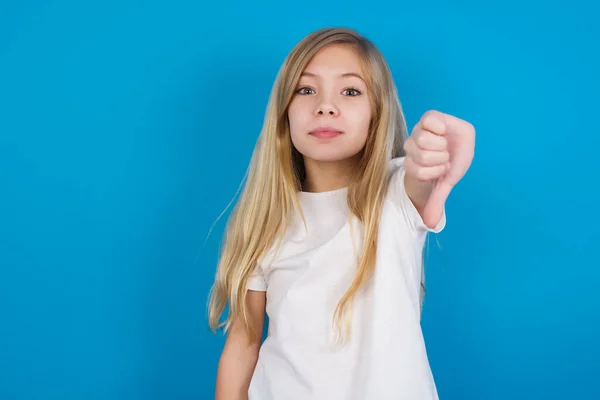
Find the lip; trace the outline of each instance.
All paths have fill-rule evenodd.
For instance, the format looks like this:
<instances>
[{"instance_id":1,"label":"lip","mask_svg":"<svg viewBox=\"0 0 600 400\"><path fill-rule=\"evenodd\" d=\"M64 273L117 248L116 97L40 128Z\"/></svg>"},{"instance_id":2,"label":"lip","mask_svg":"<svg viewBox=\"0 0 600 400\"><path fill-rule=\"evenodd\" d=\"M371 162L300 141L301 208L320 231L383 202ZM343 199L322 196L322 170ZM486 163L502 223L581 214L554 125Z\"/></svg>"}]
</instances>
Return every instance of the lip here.
<instances>
[{"instance_id":1,"label":"lip","mask_svg":"<svg viewBox=\"0 0 600 400\"><path fill-rule=\"evenodd\" d=\"M316 137L324 139L336 137L342 134L343 132L339 130L329 127L322 127L317 129L310 132L311 135Z\"/></svg>"}]
</instances>

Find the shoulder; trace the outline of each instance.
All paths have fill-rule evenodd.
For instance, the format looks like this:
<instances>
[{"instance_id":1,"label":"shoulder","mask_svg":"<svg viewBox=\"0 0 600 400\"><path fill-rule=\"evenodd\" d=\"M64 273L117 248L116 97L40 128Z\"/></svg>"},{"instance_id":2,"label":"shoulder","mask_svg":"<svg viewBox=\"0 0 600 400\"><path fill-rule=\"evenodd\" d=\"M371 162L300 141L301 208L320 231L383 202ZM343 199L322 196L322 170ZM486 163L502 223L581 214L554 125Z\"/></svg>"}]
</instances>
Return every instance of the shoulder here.
<instances>
[{"instance_id":1,"label":"shoulder","mask_svg":"<svg viewBox=\"0 0 600 400\"><path fill-rule=\"evenodd\" d=\"M388 174L387 178L392 180L391 185L393 181L397 181L401 178L403 179L405 156L393 158L388 162L388 168L387 170Z\"/></svg>"},{"instance_id":2,"label":"shoulder","mask_svg":"<svg viewBox=\"0 0 600 400\"><path fill-rule=\"evenodd\" d=\"M402 156L393 158L389 161L389 165L392 166L397 167L402 166L405 160L405 156Z\"/></svg>"},{"instance_id":3,"label":"shoulder","mask_svg":"<svg viewBox=\"0 0 600 400\"><path fill-rule=\"evenodd\" d=\"M393 173L399 171L402 167L403 169L404 165L405 157L404 156L400 157L392 158L388 163L388 168L389 172L393 174Z\"/></svg>"},{"instance_id":4,"label":"shoulder","mask_svg":"<svg viewBox=\"0 0 600 400\"><path fill-rule=\"evenodd\" d=\"M405 169L404 168L405 157L396 157L388 161L387 172L387 177L389 186L388 189L388 197L390 196L394 197L399 195L398 190L404 190L403 182Z\"/></svg>"}]
</instances>

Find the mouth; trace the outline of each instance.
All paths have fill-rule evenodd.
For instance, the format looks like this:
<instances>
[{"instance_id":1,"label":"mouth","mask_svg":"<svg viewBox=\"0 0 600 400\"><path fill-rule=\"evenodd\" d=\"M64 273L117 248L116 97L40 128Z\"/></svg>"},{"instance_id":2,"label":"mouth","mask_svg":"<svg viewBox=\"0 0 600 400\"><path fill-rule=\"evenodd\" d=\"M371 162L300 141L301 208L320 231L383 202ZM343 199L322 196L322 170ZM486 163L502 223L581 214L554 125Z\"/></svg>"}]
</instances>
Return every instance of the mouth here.
<instances>
[{"instance_id":1,"label":"mouth","mask_svg":"<svg viewBox=\"0 0 600 400\"><path fill-rule=\"evenodd\" d=\"M343 134L343 132L342 131L331 128L320 128L310 132L309 134L318 138L324 139L333 138Z\"/></svg>"}]
</instances>

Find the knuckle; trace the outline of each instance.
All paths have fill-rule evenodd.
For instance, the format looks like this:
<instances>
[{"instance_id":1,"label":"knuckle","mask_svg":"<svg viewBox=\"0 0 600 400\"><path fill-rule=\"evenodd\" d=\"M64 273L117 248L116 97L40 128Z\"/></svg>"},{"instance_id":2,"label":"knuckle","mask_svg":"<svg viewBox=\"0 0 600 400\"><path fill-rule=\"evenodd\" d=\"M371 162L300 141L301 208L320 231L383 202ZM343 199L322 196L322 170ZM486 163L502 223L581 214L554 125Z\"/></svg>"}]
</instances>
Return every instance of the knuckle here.
<instances>
[{"instance_id":1,"label":"knuckle","mask_svg":"<svg viewBox=\"0 0 600 400\"><path fill-rule=\"evenodd\" d=\"M416 171L416 178L420 180L427 180L427 175L426 170L422 168L418 168Z\"/></svg>"},{"instance_id":2,"label":"knuckle","mask_svg":"<svg viewBox=\"0 0 600 400\"><path fill-rule=\"evenodd\" d=\"M429 152L424 152L422 155L422 161L424 165L431 165L434 160L432 154Z\"/></svg>"},{"instance_id":3,"label":"knuckle","mask_svg":"<svg viewBox=\"0 0 600 400\"><path fill-rule=\"evenodd\" d=\"M418 154L418 160L420 164L424 165L428 165L428 164L430 161L430 157L429 152L423 151L419 151Z\"/></svg>"},{"instance_id":4,"label":"knuckle","mask_svg":"<svg viewBox=\"0 0 600 400\"><path fill-rule=\"evenodd\" d=\"M415 142L419 147L423 147L424 143L425 145L424 135L419 135L415 137Z\"/></svg>"},{"instance_id":5,"label":"knuckle","mask_svg":"<svg viewBox=\"0 0 600 400\"><path fill-rule=\"evenodd\" d=\"M438 119L439 115L439 112L435 110L427 110L423 115L423 122L426 123L430 123L434 120Z\"/></svg>"},{"instance_id":6,"label":"knuckle","mask_svg":"<svg viewBox=\"0 0 600 400\"><path fill-rule=\"evenodd\" d=\"M425 112L423 116L424 119L434 118L437 117L438 113L436 110L429 110Z\"/></svg>"},{"instance_id":7,"label":"knuckle","mask_svg":"<svg viewBox=\"0 0 600 400\"><path fill-rule=\"evenodd\" d=\"M448 146L448 141L446 137L440 137L441 143L441 147L442 145L443 149L446 149Z\"/></svg>"}]
</instances>

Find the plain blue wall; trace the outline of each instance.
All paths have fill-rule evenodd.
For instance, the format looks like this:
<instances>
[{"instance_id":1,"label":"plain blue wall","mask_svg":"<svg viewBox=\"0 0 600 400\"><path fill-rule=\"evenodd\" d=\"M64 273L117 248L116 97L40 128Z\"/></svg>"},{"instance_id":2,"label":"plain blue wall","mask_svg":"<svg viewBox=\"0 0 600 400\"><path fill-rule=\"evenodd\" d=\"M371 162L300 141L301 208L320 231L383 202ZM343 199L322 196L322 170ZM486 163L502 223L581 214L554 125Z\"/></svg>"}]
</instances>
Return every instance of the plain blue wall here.
<instances>
[{"instance_id":1,"label":"plain blue wall","mask_svg":"<svg viewBox=\"0 0 600 400\"><path fill-rule=\"evenodd\" d=\"M205 307L225 220L220 221L203 247L210 226L235 194L260 129L269 91L281 62L294 44L313 29L335 25L354 27L374 40L390 62L410 126L430 107L471 120L478 130L476 158L469 173L448 202L448 225L428 254L428 284L423 323L432 366L442 399L480 400L600 398L600 388L592 382L600 373L600 301L598 187L600 33L592 3L516 1L485 7L476 2L390 2L369 10L359 1L280 3L246 6L222 3L215 7L199 1L75 1L2 2L0 10L0 400L16 399L211 399L222 338L207 329Z\"/></svg>"}]
</instances>

